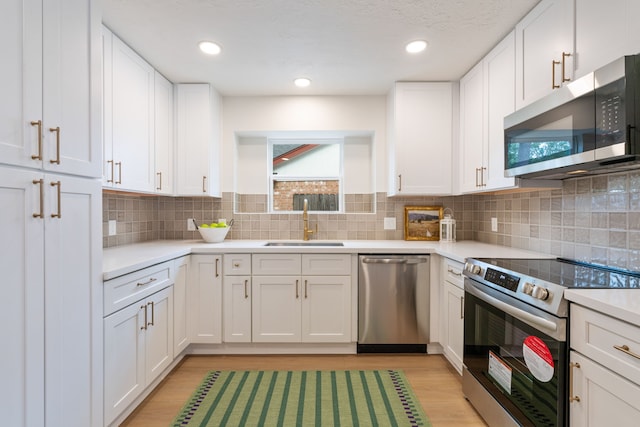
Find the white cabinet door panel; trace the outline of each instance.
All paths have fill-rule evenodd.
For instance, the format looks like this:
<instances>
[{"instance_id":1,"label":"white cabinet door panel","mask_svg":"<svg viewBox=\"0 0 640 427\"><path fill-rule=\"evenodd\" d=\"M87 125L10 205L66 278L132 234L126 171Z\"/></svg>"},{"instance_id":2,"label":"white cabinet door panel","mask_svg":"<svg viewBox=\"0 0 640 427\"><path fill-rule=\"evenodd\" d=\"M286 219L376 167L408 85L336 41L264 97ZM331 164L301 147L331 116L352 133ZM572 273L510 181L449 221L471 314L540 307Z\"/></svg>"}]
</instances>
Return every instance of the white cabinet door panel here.
<instances>
[{"instance_id":1,"label":"white cabinet door panel","mask_svg":"<svg viewBox=\"0 0 640 427\"><path fill-rule=\"evenodd\" d=\"M170 365L173 359L173 287L171 286L152 295L146 300L147 320L145 340L145 374L146 384L148 385Z\"/></svg>"},{"instance_id":2,"label":"white cabinet door panel","mask_svg":"<svg viewBox=\"0 0 640 427\"><path fill-rule=\"evenodd\" d=\"M302 342L351 342L351 276L303 276L302 281Z\"/></svg>"},{"instance_id":3,"label":"white cabinet door panel","mask_svg":"<svg viewBox=\"0 0 640 427\"><path fill-rule=\"evenodd\" d=\"M223 296L224 302L223 306L224 326L224 342L251 342L251 314L252 300L251 296L252 290L252 283L251 276L225 276L223 280Z\"/></svg>"},{"instance_id":4,"label":"white cabinet door panel","mask_svg":"<svg viewBox=\"0 0 640 427\"><path fill-rule=\"evenodd\" d=\"M252 311L252 337L254 342L301 342L301 302L300 277L290 276L279 277L275 276L253 276L252 291L253 302Z\"/></svg>"}]
</instances>

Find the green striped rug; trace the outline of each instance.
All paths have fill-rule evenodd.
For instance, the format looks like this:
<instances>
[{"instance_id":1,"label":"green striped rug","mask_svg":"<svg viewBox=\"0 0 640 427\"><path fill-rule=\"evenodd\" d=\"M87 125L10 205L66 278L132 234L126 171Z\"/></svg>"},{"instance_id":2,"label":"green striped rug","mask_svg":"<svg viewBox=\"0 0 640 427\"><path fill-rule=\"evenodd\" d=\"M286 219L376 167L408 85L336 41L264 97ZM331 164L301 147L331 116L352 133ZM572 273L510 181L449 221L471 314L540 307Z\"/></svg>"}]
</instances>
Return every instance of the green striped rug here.
<instances>
[{"instance_id":1,"label":"green striped rug","mask_svg":"<svg viewBox=\"0 0 640 427\"><path fill-rule=\"evenodd\" d=\"M402 371L392 370L350 370L346 371L212 371L207 375L173 423L172 427L219 426L306 426L385 426L427 426L431 425Z\"/></svg>"}]
</instances>

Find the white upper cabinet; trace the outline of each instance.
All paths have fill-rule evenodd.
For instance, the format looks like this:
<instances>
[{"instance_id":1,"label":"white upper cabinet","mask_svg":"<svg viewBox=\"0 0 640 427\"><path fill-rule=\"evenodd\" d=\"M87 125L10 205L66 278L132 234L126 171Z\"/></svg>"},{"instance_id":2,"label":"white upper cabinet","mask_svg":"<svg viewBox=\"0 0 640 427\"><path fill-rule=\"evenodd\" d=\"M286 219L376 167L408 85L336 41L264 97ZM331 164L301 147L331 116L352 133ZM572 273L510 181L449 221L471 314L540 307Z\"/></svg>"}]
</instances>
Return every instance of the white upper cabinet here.
<instances>
[{"instance_id":1,"label":"white upper cabinet","mask_svg":"<svg viewBox=\"0 0 640 427\"><path fill-rule=\"evenodd\" d=\"M53 0L49 1L5 0L0 7L0 55L3 59L0 76L0 162L14 165L91 177L100 177L100 87L99 10L92 2L85 0Z\"/></svg>"},{"instance_id":2,"label":"white upper cabinet","mask_svg":"<svg viewBox=\"0 0 640 427\"><path fill-rule=\"evenodd\" d=\"M460 80L460 153L461 157L460 184L461 193L511 188L515 186L515 178L504 178L504 141L503 120L506 115L512 113L515 107L515 54L514 33L512 32L502 41L479 63Z\"/></svg>"},{"instance_id":3,"label":"white upper cabinet","mask_svg":"<svg viewBox=\"0 0 640 427\"><path fill-rule=\"evenodd\" d=\"M176 89L177 133L176 145L180 148L176 151L176 194L183 196L221 196L220 184L219 151L221 102L219 94L207 84L177 84Z\"/></svg>"},{"instance_id":4,"label":"white upper cabinet","mask_svg":"<svg viewBox=\"0 0 640 427\"><path fill-rule=\"evenodd\" d=\"M542 0L526 17L515 26L516 48L516 108L520 108L540 98L573 79L574 27L574 0Z\"/></svg>"},{"instance_id":5,"label":"white upper cabinet","mask_svg":"<svg viewBox=\"0 0 640 427\"><path fill-rule=\"evenodd\" d=\"M388 97L388 135L387 139L389 167L388 186L387 191L388 195L447 195L452 193L452 144L453 96L454 84L447 82L397 82Z\"/></svg>"},{"instance_id":6,"label":"white upper cabinet","mask_svg":"<svg viewBox=\"0 0 640 427\"><path fill-rule=\"evenodd\" d=\"M480 62L465 75L460 81L460 152L461 156L460 171L460 188L462 192L476 191L482 187L482 176L484 172L484 158L486 157L485 122L484 69L484 63Z\"/></svg>"},{"instance_id":7,"label":"white upper cabinet","mask_svg":"<svg viewBox=\"0 0 640 427\"><path fill-rule=\"evenodd\" d=\"M118 189L145 192L155 192L154 151L154 69L137 54L116 36L105 31L104 38L111 37L110 41L103 40L103 46L107 49L104 53L106 58L104 62L105 89L104 150L104 165L103 174L106 186Z\"/></svg>"},{"instance_id":8,"label":"white upper cabinet","mask_svg":"<svg viewBox=\"0 0 640 427\"><path fill-rule=\"evenodd\" d=\"M637 18L640 13L640 2L636 0L611 0L604 2L589 0L576 0L575 6L576 26L576 41L575 76L578 78L625 55L640 53L640 28L637 24Z\"/></svg>"},{"instance_id":9,"label":"white upper cabinet","mask_svg":"<svg viewBox=\"0 0 640 427\"><path fill-rule=\"evenodd\" d=\"M174 109L173 84L156 71L155 76L154 106L155 110L154 118L155 128L155 192L163 194L172 194L174 177L173 175L174 149Z\"/></svg>"}]
</instances>

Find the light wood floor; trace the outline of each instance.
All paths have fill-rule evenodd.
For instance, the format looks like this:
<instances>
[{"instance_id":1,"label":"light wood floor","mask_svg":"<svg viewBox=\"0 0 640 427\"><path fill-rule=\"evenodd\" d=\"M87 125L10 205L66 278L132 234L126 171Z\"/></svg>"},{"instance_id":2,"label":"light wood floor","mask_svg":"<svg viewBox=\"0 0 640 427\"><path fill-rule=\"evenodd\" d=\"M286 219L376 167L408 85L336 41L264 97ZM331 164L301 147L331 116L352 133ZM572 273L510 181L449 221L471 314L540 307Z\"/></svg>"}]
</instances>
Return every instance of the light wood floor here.
<instances>
[{"instance_id":1,"label":"light wood floor","mask_svg":"<svg viewBox=\"0 0 640 427\"><path fill-rule=\"evenodd\" d=\"M462 394L461 378L441 355L384 355L360 354L358 355L266 355L252 356L190 356L184 359L122 425L130 427L140 426L145 427L168 426L209 370L302 370L399 369L403 370L434 427L454 427L487 426Z\"/></svg>"}]
</instances>

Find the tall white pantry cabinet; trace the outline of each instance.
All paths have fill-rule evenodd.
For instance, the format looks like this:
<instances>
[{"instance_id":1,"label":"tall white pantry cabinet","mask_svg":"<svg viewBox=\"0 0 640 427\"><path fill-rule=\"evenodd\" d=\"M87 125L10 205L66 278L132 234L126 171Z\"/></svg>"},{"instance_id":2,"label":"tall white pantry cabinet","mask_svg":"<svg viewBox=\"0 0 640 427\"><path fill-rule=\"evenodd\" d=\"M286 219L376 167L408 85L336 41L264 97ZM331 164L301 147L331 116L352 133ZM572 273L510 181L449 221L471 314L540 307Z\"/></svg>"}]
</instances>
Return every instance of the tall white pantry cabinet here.
<instances>
[{"instance_id":1,"label":"tall white pantry cabinet","mask_svg":"<svg viewBox=\"0 0 640 427\"><path fill-rule=\"evenodd\" d=\"M0 417L4 426L82 427L102 425L101 220L101 192L100 89L100 12L97 0L3 0L0 4L0 142L0 264L2 297L0 301L0 337L3 347L0 358Z\"/></svg>"}]
</instances>

